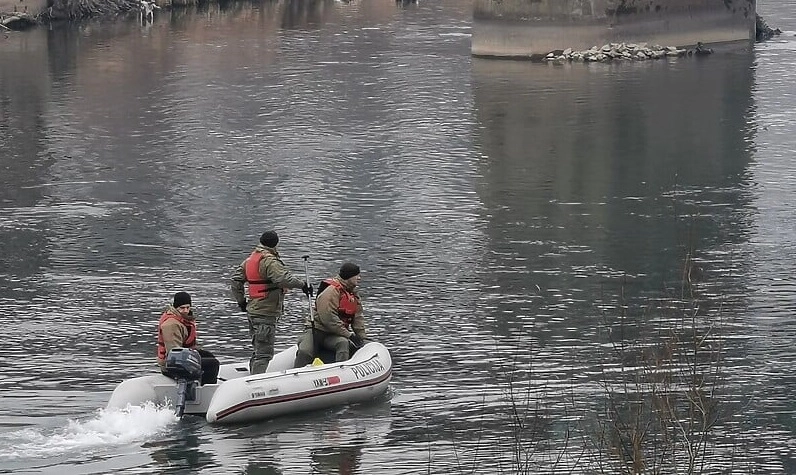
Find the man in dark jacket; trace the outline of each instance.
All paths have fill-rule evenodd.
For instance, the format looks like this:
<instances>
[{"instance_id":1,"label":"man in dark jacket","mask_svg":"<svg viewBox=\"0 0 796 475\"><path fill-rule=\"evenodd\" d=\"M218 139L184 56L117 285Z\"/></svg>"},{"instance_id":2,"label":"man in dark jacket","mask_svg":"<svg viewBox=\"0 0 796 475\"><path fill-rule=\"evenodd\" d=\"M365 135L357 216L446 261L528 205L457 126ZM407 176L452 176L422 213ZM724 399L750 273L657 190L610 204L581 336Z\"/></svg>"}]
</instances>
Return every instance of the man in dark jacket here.
<instances>
[{"instance_id":1,"label":"man in dark jacket","mask_svg":"<svg viewBox=\"0 0 796 475\"><path fill-rule=\"evenodd\" d=\"M285 290L291 288L301 288L308 296L312 288L303 280L293 275L282 262L276 249L279 239L276 231L265 231L260 238L260 243L236 270L232 278L231 289L232 295L242 311L247 312L253 351L250 361L250 374L264 373L273 356L276 323L283 311ZM245 291L248 284L248 301Z\"/></svg>"},{"instance_id":2,"label":"man in dark jacket","mask_svg":"<svg viewBox=\"0 0 796 475\"><path fill-rule=\"evenodd\" d=\"M358 348L362 346L366 337L366 331L361 299L356 289L360 281L360 268L355 264L348 262L343 264L335 277L325 280L316 299L315 312L311 321L308 317L305 322L305 331L299 339L299 346L294 365L300 367L312 362L320 349L327 349L335 352L335 361L344 361L350 358L350 347Z\"/></svg>"}]
</instances>

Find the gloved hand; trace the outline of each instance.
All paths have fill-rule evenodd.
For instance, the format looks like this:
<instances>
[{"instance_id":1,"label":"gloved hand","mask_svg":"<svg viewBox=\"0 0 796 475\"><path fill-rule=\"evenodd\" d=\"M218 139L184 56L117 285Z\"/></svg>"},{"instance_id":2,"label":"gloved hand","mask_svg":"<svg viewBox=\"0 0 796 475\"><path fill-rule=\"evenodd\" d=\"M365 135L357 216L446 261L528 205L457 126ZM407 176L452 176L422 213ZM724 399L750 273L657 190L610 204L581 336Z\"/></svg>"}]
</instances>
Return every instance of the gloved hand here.
<instances>
[{"instance_id":1,"label":"gloved hand","mask_svg":"<svg viewBox=\"0 0 796 475\"><path fill-rule=\"evenodd\" d=\"M308 297L310 297L314 295L314 290L312 284L308 284L307 282L304 282L304 286L302 288L302 292Z\"/></svg>"},{"instance_id":2,"label":"gloved hand","mask_svg":"<svg viewBox=\"0 0 796 475\"><path fill-rule=\"evenodd\" d=\"M360 348L364 345L364 342L360 336L355 333L351 333L353 334L349 337L349 340L353 343L355 347Z\"/></svg>"},{"instance_id":3,"label":"gloved hand","mask_svg":"<svg viewBox=\"0 0 796 475\"><path fill-rule=\"evenodd\" d=\"M247 310L247 302L245 301L241 301L243 302L238 302L238 305L240 309L242 312L246 312Z\"/></svg>"}]
</instances>

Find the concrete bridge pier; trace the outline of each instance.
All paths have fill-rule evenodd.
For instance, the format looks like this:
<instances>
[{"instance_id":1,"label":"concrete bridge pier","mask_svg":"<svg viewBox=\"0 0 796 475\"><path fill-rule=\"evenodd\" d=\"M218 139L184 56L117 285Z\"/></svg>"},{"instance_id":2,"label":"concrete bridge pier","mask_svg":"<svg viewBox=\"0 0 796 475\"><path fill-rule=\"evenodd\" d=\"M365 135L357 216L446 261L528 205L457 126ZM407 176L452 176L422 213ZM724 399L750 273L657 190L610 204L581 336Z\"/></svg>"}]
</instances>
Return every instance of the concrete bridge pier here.
<instances>
[{"instance_id":1,"label":"concrete bridge pier","mask_svg":"<svg viewBox=\"0 0 796 475\"><path fill-rule=\"evenodd\" d=\"M472 44L471 51L474 56L540 59L552 51L568 49L581 50L610 43L647 43L651 45L689 47L701 42L706 45L740 41L755 41L756 0L474 0Z\"/></svg>"}]
</instances>

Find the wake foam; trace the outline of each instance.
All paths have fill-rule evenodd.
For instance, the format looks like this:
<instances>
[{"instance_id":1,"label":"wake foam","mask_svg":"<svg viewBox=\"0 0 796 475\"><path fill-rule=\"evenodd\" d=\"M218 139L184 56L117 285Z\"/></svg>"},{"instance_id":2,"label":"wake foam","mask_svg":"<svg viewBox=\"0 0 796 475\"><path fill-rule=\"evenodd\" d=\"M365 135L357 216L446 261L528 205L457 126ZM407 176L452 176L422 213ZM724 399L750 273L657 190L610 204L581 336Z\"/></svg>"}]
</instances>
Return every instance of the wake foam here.
<instances>
[{"instance_id":1,"label":"wake foam","mask_svg":"<svg viewBox=\"0 0 796 475\"><path fill-rule=\"evenodd\" d=\"M0 434L0 461L33 458L51 457L67 453L76 453L149 440L162 433L170 426L177 423L178 419L171 408L148 403L142 406L128 406L123 409L100 409L94 418L84 421L68 420L66 426L52 429L28 428Z\"/></svg>"}]
</instances>

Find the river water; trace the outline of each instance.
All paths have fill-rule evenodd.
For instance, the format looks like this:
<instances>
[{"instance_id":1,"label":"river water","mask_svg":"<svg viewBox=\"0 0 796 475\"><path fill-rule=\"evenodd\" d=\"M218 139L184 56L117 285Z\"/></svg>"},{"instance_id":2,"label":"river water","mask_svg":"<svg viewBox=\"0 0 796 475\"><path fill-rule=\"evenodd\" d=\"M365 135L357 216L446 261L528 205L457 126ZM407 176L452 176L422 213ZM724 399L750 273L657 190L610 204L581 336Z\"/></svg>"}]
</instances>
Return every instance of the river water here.
<instances>
[{"instance_id":1,"label":"river water","mask_svg":"<svg viewBox=\"0 0 796 475\"><path fill-rule=\"evenodd\" d=\"M723 49L710 56L633 63L552 65L476 59L470 57L471 5L457 0L361 1L237 2L180 12L157 11L152 25L122 20L8 34L0 43L0 352L0 473L241 473L613 473L617 466L600 460L600 429L618 420L607 404L617 387L616 348L638 348L687 333L706 334L716 378L707 378L719 408L699 470L705 473L794 473L796 469L796 379L792 372L796 342L796 231L795 1L759 3L758 12L784 35L766 43ZM150 407L108 412L103 407L118 381L153 371L156 319L174 291L191 291L199 318L201 343L225 361L245 359L250 351L245 320L228 296L229 276L265 228L277 229L284 261L301 276L306 253L313 281L334 273L344 259L359 262L370 335L390 347L395 364L389 397L371 403L239 426L211 426L194 417L177 423L167 409ZM291 293L278 332L278 348L295 342L306 307L298 293ZM670 295L679 287L687 249L698 266L699 297L682 301ZM687 305L702 301L699 311L661 315L656 302Z\"/></svg>"}]
</instances>

